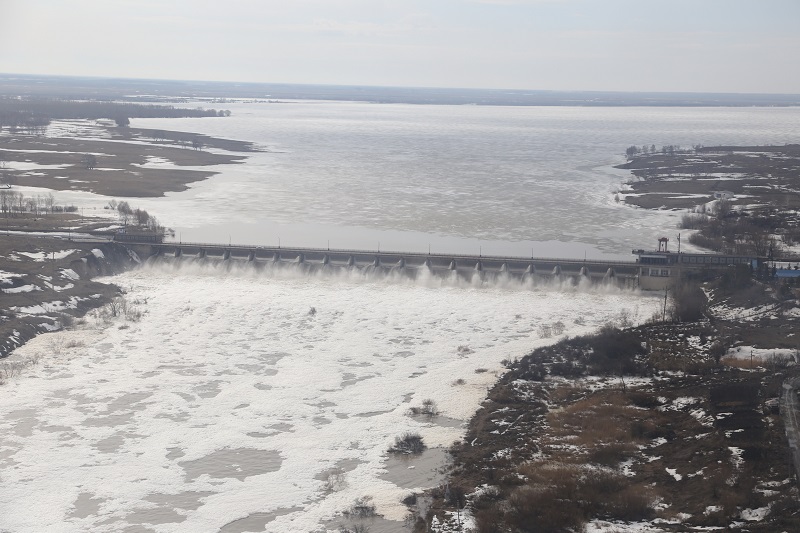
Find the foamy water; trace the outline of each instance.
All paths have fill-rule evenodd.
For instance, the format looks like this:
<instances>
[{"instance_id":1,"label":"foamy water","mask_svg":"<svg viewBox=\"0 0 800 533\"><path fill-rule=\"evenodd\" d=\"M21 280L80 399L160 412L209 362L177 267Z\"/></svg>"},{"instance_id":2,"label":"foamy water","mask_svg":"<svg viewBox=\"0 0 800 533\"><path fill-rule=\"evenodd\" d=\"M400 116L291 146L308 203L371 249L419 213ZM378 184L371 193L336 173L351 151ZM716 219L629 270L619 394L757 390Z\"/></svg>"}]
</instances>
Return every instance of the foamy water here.
<instances>
[{"instance_id":1,"label":"foamy water","mask_svg":"<svg viewBox=\"0 0 800 533\"><path fill-rule=\"evenodd\" d=\"M257 271L242 263L182 261L176 265L161 263L109 279L127 290L126 300L145 313L138 323L118 320L106 328L90 320L87 329L41 336L15 353L16 359L42 353L40 364L3 386L4 412L0 417L0 525L10 531L119 531L130 525L158 531L216 531L241 518L265 524L267 532L314 531L333 520L358 497L372 496L380 514L401 521L405 511L399 500L410 492L386 475L386 449L404 431L418 431L430 447L445 447L462 437L461 423L474 414L505 358L515 358L552 339L538 339L538 326L562 322L569 336L590 331L626 310L632 317L647 318L659 307L659 299L611 288L537 287L513 281L486 284L421 277L415 281L400 277L341 273L309 276L293 268ZM441 410L444 423L409 416L408 410L426 399L433 399ZM327 473L339 466L345 471L343 482L327 487ZM227 531L242 530L234 523Z\"/></svg>"}]
</instances>

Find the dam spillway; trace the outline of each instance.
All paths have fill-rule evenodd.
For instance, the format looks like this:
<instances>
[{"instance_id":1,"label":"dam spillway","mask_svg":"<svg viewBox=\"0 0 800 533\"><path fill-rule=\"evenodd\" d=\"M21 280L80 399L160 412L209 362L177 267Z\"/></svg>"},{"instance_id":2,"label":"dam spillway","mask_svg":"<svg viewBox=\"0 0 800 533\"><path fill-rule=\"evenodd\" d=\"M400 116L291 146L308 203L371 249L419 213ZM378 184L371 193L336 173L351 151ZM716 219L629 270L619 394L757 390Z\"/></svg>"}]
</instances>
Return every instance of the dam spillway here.
<instances>
[{"instance_id":1,"label":"dam spillway","mask_svg":"<svg viewBox=\"0 0 800 533\"><path fill-rule=\"evenodd\" d=\"M366 271L398 272L410 277L415 277L421 272L442 276L459 276L463 278L508 276L512 278L573 279L635 287L638 279L638 262L632 261L562 258L498 256L385 251L329 249L298 247L275 247L197 243L139 243L127 242L123 244L134 250L143 258L179 258L183 260L227 261L246 262L257 268L271 266L291 266L312 271L323 269L355 269Z\"/></svg>"}]
</instances>

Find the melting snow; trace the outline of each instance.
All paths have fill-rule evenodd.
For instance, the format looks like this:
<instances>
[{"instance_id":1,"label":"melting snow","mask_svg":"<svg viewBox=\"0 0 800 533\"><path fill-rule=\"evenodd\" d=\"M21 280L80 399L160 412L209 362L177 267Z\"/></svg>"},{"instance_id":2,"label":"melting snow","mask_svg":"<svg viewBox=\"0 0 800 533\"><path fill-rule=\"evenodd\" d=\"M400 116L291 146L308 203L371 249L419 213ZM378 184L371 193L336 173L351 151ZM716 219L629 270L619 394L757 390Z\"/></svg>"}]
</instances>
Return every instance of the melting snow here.
<instances>
[{"instance_id":1,"label":"melting snow","mask_svg":"<svg viewBox=\"0 0 800 533\"><path fill-rule=\"evenodd\" d=\"M740 516L743 519L749 521L761 521L769 514L770 506L760 507L762 508L750 509L745 509L741 511Z\"/></svg>"},{"instance_id":2,"label":"melting snow","mask_svg":"<svg viewBox=\"0 0 800 533\"><path fill-rule=\"evenodd\" d=\"M37 286L28 284L30 285L24 285L16 287L0 289L2 292L11 294L14 293L23 293L27 292L38 291L42 289Z\"/></svg>"},{"instance_id":3,"label":"melting snow","mask_svg":"<svg viewBox=\"0 0 800 533\"><path fill-rule=\"evenodd\" d=\"M24 256L28 258L38 262L42 262L55 259L58 260L65 258L78 250L62 250L64 251L52 252L14 252L14 254Z\"/></svg>"}]
</instances>

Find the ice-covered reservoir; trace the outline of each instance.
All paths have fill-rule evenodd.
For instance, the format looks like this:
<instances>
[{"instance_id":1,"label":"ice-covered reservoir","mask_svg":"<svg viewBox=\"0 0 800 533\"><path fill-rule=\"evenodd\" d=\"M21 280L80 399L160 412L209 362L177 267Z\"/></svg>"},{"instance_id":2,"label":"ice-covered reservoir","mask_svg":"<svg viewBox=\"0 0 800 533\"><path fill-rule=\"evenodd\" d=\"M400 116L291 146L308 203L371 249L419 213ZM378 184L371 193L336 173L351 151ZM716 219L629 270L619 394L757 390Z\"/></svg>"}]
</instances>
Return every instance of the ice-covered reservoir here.
<instances>
[{"instance_id":1,"label":"ice-covered reservoir","mask_svg":"<svg viewBox=\"0 0 800 533\"><path fill-rule=\"evenodd\" d=\"M480 404L505 359L518 357L551 339L538 339L538 325L563 322L567 336L583 333L619 316L621 309L638 321L653 315L660 298L609 288L527 285L516 282L471 283L423 277L414 281L398 276L365 277L346 273L310 276L291 269L258 272L245 266L222 270L213 261L202 264L186 262L153 265L110 279L127 290L126 301L144 313L138 322L118 319L108 326L90 318L83 330L40 336L15 354L18 359L41 354L39 363L3 387L4 409L0 419L0 513L2 529L17 532L64 531L318 531L361 496L372 496L378 511L390 520L402 520L406 509L399 503L412 487L396 485L386 471L387 447L404 431L418 431L430 447L445 447L462 437L458 421L467 421ZM433 398L445 418L430 421L409 416L409 407ZM338 467L346 473L334 487L326 483L326 473Z\"/></svg>"}]
</instances>

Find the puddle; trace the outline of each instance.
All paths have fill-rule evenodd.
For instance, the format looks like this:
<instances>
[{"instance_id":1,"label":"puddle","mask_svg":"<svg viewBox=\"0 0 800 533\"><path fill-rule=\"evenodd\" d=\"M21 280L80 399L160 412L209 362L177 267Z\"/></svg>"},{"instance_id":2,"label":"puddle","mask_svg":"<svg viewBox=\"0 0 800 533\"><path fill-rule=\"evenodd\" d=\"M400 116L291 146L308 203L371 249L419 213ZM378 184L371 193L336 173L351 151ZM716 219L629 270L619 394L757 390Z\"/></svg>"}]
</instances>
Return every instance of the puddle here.
<instances>
[{"instance_id":1,"label":"puddle","mask_svg":"<svg viewBox=\"0 0 800 533\"><path fill-rule=\"evenodd\" d=\"M128 393L116 399L109 403L107 408L108 412L123 411L142 411L146 409L147 405L136 405L153 395L153 392L138 392L136 393Z\"/></svg>"},{"instance_id":2,"label":"puddle","mask_svg":"<svg viewBox=\"0 0 800 533\"><path fill-rule=\"evenodd\" d=\"M79 518L86 518L90 516L94 516L99 513L100 505L107 500L100 498L94 498L92 493L81 493L75 501L73 505L75 510L71 514L72 517Z\"/></svg>"},{"instance_id":3,"label":"puddle","mask_svg":"<svg viewBox=\"0 0 800 533\"><path fill-rule=\"evenodd\" d=\"M411 415L411 418L421 422L427 422L433 425L450 428L460 428L466 424L463 420L456 419L440 415L434 416L423 415Z\"/></svg>"},{"instance_id":4,"label":"puddle","mask_svg":"<svg viewBox=\"0 0 800 533\"><path fill-rule=\"evenodd\" d=\"M210 381L194 388L194 390L200 398L213 398L217 396L221 391L221 386L222 381Z\"/></svg>"},{"instance_id":5,"label":"puddle","mask_svg":"<svg viewBox=\"0 0 800 533\"><path fill-rule=\"evenodd\" d=\"M114 427L116 426L130 423L134 415L133 411L128 413L116 415L112 415L103 417L87 418L81 425L85 427Z\"/></svg>"},{"instance_id":6,"label":"puddle","mask_svg":"<svg viewBox=\"0 0 800 533\"><path fill-rule=\"evenodd\" d=\"M381 479L389 481L402 488L410 489L435 487L445 480L444 468L448 463L450 456L444 448L431 448L418 455L390 455L387 459L385 465L387 473L382 475Z\"/></svg>"},{"instance_id":7,"label":"puddle","mask_svg":"<svg viewBox=\"0 0 800 533\"><path fill-rule=\"evenodd\" d=\"M280 516L304 510L302 507L293 507L291 508L282 508L272 512L264 513L254 513L244 518L236 520L227 524L220 529L218 533L240 533L259 532L263 531L267 524L273 521Z\"/></svg>"},{"instance_id":8,"label":"puddle","mask_svg":"<svg viewBox=\"0 0 800 533\"><path fill-rule=\"evenodd\" d=\"M328 522L324 524L327 530L342 531L358 531L357 527L363 527L362 531L366 531L370 533L407 533L409 530L405 526L403 522L388 520L380 516L359 519L355 520L349 520L341 519Z\"/></svg>"},{"instance_id":9,"label":"puddle","mask_svg":"<svg viewBox=\"0 0 800 533\"><path fill-rule=\"evenodd\" d=\"M169 460L179 459L185 456L185 452L180 448L175 447L166 449L168 452L165 457Z\"/></svg>"},{"instance_id":10,"label":"puddle","mask_svg":"<svg viewBox=\"0 0 800 533\"><path fill-rule=\"evenodd\" d=\"M127 515L124 520L132 524L142 525L143 524L151 524L156 525L182 522L186 520L186 516L180 514L174 509L170 507L157 507L150 509L139 509Z\"/></svg>"},{"instance_id":11,"label":"puddle","mask_svg":"<svg viewBox=\"0 0 800 533\"><path fill-rule=\"evenodd\" d=\"M100 343L95 346L96 350L104 354L108 354L110 351L114 346L113 344L109 343Z\"/></svg>"},{"instance_id":12,"label":"puddle","mask_svg":"<svg viewBox=\"0 0 800 533\"><path fill-rule=\"evenodd\" d=\"M350 373L344 373L342 377L341 387L344 388L354 385L359 382L375 378L375 375L369 375L358 377L354 374Z\"/></svg>"},{"instance_id":13,"label":"puddle","mask_svg":"<svg viewBox=\"0 0 800 533\"><path fill-rule=\"evenodd\" d=\"M213 492L194 492L190 491L176 494L171 494L157 493L148 495L145 500L162 507L174 508L184 510L198 510L204 503L200 501L201 499L214 494Z\"/></svg>"},{"instance_id":14,"label":"puddle","mask_svg":"<svg viewBox=\"0 0 800 533\"><path fill-rule=\"evenodd\" d=\"M271 450L260 450L248 448L228 449L218 450L204 457L191 461L186 461L178 463L185 470L188 481L193 481L197 478L206 474L213 478L235 478L241 481L248 477L262 474L279 470L282 460L278 452Z\"/></svg>"},{"instance_id":15,"label":"puddle","mask_svg":"<svg viewBox=\"0 0 800 533\"><path fill-rule=\"evenodd\" d=\"M48 432L57 433L70 432L74 428L66 426L50 425L46 425L41 427L40 426L40 430Z\"/></svg>"},{"instance_id":16,"label":"puddle","mask_svg":"<svg viewBox=\"0 0 800 533\"><path fill-rule=\"evenodd\" d=\"M19 463L13 459L13 456L20 450L8 447L4 450L0 450L0 468L5 468Z\"/></svg>"},{"instance_id":17,"label":"puddle","mask_svg":"<svg viewBox=\"0 0 800 533\"><path fill-rule=\"evenodd\" d=\"M340 491L348 485L347 473L352 471L365 462L357 459L343 459L338 461L331 467L315 475L313 478L323 482L322 489L323 493L329 494L335 492Z\"/></svg>"},{"instance_id":18,"label":"puddle","mask_svg":"<svg viewBox=\"0 0 800 533\"><path fill-rule=\"evenodd\" d=\"M28 437L32 436L34 428L38 425L39 421L35 418L24 418L17 422L14 427L14 432L17 436L24 437Z\"/></svg>"},{"instance_id":19,"label":"puddle","mask_svg":"<svg viewBox=\"0 0 800 533\"><path fill-rule=\"evenodd\" d=\"M266 354L259 356L259 358L264 363L268 365L274 365L283 358L288 356L291 354L284 352L278 352L274 353Z\"/></svg>"},{"instance_id":20,"label":"puddle","mask_svg":"<svg viewBox=\"0 0 800 533\"><path fill-rule=\"evenodd\" d=\"M237 364L236 367L237 368L244 370L253 374L257 374L259 371L263 369L262 365L254 364Z\"/></svg>"},{"instance_id":21,"label":"puddle","mask_svg":"<svg viewBox=\"0 0 800 533\"><path fill-rule=\"evenodd\" d=\"M97 450L102 453L114 453L118 451L122 446L125 440L122 436L118 435L114 435L98 441L93 445Z\"/></svg>"},{"instance_id":22,"label":"puddle","mask_svg":"<svg viewBox=\"0 0 800 533\"><path fill-rule=\"evenodd\" d=\"M187 412L180 412L178 413L160 413L154 416L154 418L158 418L167 419L171 420L175 422L182 422L186 421L190 419L190 414Z\"/></svg>"},{"instance_id":23,"label":"puddle","mask_svg":"<svg viewBox=\"0 0 800 533\"><path fill-rule=\"evenodd\" d=\"M390 410L386 411L374 411L362 413L358 413L354 415L356 416L361 417L372 417L393 412Z\"/></svg>"},{"instance_id":24,"label":"puddle","mask_svg":"<svg viewBox=\"0 0 800 533\"><path fill-rule=\"evenodd\" d=\"M247 433L247 436L254 438L266 438L276 434L276 433L255 432L249 432L251 433Z\"/></svg>"}]
</instances>

